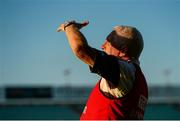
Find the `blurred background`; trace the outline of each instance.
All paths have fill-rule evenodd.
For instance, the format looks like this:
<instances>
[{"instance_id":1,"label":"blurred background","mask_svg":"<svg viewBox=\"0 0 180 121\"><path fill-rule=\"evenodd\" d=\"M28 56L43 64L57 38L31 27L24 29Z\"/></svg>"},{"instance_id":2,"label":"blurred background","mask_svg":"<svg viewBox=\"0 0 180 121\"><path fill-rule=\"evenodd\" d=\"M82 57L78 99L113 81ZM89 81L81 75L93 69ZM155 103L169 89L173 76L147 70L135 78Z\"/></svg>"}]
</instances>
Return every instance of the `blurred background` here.
<instances>
[{"instance_id":1,"label":"blurred background","mask_svg":"<svg viewBox=\"0 0 180 121\"><path fill-rule=\"evenodd\" d=\"M75 20L80 22L85 20L89 20L90 24L82 30L88 41L89 45L98 49L104 41L106 37L112 30L115 25L126 25L135 26L142 33L144 40L144 49L140 59L142 69L147 79L149 90L149 100L145 115L145 119L180 119L180 53L180 22L180 0L92 0L0 0L0 120L13 119L19 120L22 119L53 119L74 119L78 120L91 90L100 77L90 73L88 66L78 60L72 53L64 33L57 33L56 30L60 24L68 20Z\"/></svg>"}]
</instances>

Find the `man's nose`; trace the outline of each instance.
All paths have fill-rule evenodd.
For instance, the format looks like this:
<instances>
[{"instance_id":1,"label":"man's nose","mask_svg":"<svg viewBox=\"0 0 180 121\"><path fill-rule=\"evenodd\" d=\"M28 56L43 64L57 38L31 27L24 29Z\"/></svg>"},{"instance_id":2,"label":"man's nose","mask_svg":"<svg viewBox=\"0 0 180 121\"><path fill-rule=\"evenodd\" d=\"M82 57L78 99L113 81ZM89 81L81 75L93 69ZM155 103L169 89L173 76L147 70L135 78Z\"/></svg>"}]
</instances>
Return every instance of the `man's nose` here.
<instances>
[{"instance_id":1,"label":"man's nose","mask_svg":"<svg viewBox=\"0 0 180 121\"><path fill-rule=\"evenodd\" d=\"M105 48L105 43L101 45L101 49L104 50Z\"/></svg>"}]
</instances>

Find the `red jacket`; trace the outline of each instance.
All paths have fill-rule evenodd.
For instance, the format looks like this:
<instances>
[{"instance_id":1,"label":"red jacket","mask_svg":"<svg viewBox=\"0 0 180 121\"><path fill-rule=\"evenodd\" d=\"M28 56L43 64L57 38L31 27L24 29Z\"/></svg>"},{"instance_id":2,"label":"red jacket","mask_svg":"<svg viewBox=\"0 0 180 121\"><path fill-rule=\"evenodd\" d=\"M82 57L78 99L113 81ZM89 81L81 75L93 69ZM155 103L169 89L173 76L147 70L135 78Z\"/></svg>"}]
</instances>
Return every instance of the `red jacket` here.
<instances>
[{"instance_id":1,"label":"red jacket","mask_svg":"<svg viewBox=\"0 0 180 121\"><path fill-rule=\"evenodd\" d=\"M80 118L82 120L110 120L129 119L143 119L144 115L144 111L147 103L148 97L148 90L146 80L139 66L136 65L136 76L135 81L133 87L130 92L123 97L119 98L110 98L104 95L102 91L100 89L100 81L98 81L98 82L92 91L90 95L85 108Z\"/></svg>"}]
</instances>

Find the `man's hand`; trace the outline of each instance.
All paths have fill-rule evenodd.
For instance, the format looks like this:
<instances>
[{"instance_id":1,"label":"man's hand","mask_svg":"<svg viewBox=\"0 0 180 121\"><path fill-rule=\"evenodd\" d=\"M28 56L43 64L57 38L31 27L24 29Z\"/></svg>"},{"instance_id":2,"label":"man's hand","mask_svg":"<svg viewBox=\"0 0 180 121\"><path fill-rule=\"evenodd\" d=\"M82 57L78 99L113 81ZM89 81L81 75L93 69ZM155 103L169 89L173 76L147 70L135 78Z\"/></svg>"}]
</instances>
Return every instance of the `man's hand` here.
<instances>
[{"instance_id":1,"label":"man's hand","mask_svg":"<svg viewBox=\"0 0 180 121\"><path fill-rule=\"evenodd\" d=\"M76 26L79 30L80 29L84 27L89 24L89 21L85 21L81 23L78 23L74 21L69 21L71 22L66 22L62 24L58 27L57 32L64 31L67 29L65 28L71 25L72 25Z\"/></svg>"}]
</instances>

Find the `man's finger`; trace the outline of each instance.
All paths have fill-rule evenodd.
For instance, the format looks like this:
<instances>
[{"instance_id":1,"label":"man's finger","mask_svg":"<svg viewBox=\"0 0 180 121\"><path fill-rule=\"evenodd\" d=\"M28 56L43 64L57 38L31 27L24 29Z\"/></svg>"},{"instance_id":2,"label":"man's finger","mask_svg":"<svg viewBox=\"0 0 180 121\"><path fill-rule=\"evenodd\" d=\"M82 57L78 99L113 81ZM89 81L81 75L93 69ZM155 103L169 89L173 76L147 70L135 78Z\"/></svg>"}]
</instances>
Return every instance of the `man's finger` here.
<instances>
[{"instance_id":1,"label":"man's finger","mask_svg":"<svg viewBox=\"0 0 180 121\"><path fill-rule=\"evenodd\" d=\"M81 24L82 26L83 27L89 24L89 21L85 21Z\"/></svg>"},{"instance_id":2,"label":"man's finger","mask_svg":"<svg viewBox=\"0 0 180 121\"><path fill-rule=\"evenodd\" d=\"M61 24L56 31L58 32L63 31L62 26Z\"/></svg>"},{"instance_id":3,"label":"man's finger","mask_svg":"<svg viewBox=\"0 0 180 121\"><path fill-rule=\"evenodd\" d=\"M60 27L55 31L59 32L62 31Z\"/></svg>"}]
</instances>

